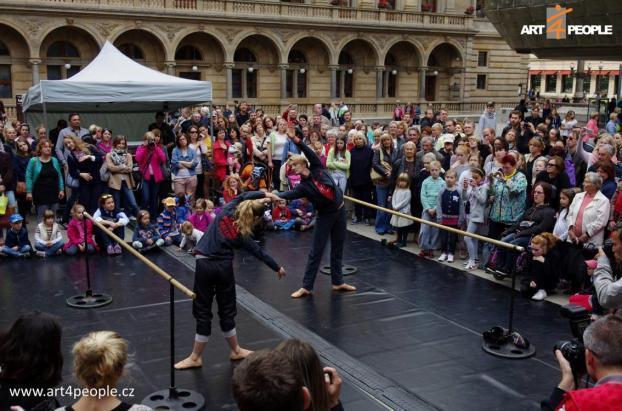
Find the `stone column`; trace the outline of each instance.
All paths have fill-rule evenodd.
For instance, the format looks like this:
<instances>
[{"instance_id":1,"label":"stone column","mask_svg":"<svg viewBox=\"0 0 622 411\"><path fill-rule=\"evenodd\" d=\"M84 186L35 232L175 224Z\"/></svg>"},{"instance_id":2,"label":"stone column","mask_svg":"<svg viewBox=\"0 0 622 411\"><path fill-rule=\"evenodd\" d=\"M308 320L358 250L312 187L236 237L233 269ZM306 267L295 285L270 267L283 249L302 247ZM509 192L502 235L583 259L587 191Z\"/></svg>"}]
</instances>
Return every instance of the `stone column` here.
<instances>
[{"instance_id":1,"label":"stone column","mask_svg":"<svg viewBox=\"0 0 622 411\"><path fill-rule=\"evenodd\" d=\"M289 69L289 65L287 64L279 64L278 67L280 71L280 95L283 100L287 99L287 70Z\"/></svg>"},{"instance_id":2,"label":"stone column","mask_svg":"<svg viewBox=\"0 0 622 411\"><path fill-rule=\"evenodd\" d=\"M175 61L166 61L164 62L166 70L166 74L168 74L174 76L176 75L175 71L176 63Z\"/></svg>"},{"instance_id":3,"label":"stone column","mask_svg":"<svg viewBox=\"0 0 622 411\"><path fill-rule=\"evenodd\" d=\"M376 98L382 98L383 96L383 78L385 70L385 67L381 66L377 66L379 67L376 67Z\"/></svg>"},{"instance_id":4,"label":"stone column","mask_svg":"<svg viewBox=\"0 0 622 411\"><path fill-rule=\"evenodd\" d=\"M576 79L575 86L575 90L573 98L576 100L581 100L584 96L583 87L584 81L582 77L578 76ZM585 61L583 60L578 60L577 62L576 73L583 73L585 68ZM546 78L546 76L542 77Z\"/></svg>"},{"instance_id":5,"label":"stone column","mask_svg":"<svg viewBox=\"0 0 622 411\"><path fill-rule=\"evenodd\" d=\"M420 68L419 89L419 95L420 99L425 101L426 91L426 85L425 87L426 79L426 74L429 68L425 67L421 67L423 68Z\"/></svg>"},{"instance_id":6,"label":"stone column","mask_svg":"<svg viewBox=\"0 0 622 411\"><path fill-rule=\"evenodd\" d=\"M39 59L29 59L29 63L31 64L32 74L32 82L33 86L39 84L40 80L40 68L41 60Z\"/></svg>"},{"instance_id":7,"label":"stone column","mask_svg":"<svg viewBox=\"0 0 622 411\"><path fill-rule=\"evenodd\" d=\"M223 67L224 67L225 71L226 83L226 97L227 101L233 100L232 99L232 70L234 67L234 63L228 62L230 63L224 63Z\"/></svg>"},{"instance_id":8,"label":"stone column","mask_svg":"<svg viewBox=\"0 0 622 411\"><path fill-rule=\"evenodd\" d=\"M331 65L330 67L329 65L330 73L330 98L332 99L337 98L338 91L337 88L337 72L340 66L336 65Z\"/></svg>"}]
</instances>

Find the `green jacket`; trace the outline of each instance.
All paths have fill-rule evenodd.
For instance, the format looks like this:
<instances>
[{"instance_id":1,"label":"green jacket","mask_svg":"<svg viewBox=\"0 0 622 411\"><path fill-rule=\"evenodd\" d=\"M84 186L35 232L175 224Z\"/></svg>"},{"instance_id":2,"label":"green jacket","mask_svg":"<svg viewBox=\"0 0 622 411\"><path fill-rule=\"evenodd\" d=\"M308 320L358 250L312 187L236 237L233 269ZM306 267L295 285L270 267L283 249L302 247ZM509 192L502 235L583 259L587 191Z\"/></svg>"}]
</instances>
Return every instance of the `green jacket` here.
<instances>
[{"instance_id":1,"label":"green jacket","mask_svg":"<svg viewBox=\"0 0 622 411\"><path fill-rule=\"evenodd\" d=\"M25 178L26 180L26 193L32 193L33 187L40 174L43 165L38 156L30 159L30 160L27 166ZM52 165L56 170L59 176L58 183L58 190L59 192L64 190L63 174L60 165L58 161L55 157L51 157Z\"/></svg>"}]
</instances>

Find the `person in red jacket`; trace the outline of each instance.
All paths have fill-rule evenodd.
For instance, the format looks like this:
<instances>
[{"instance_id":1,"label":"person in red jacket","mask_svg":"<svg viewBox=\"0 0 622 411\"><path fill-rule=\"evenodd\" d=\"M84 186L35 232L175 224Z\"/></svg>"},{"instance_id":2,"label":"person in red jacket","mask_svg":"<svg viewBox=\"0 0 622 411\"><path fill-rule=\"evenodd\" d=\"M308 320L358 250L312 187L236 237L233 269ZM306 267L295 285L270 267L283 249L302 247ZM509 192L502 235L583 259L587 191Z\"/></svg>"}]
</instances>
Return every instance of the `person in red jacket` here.
<instances>
[{"instance_id":1,"label":"person in red jacket","mask_svg":"<svg viewBox=\"0 0 622 411\"><path fill-rule=\"evenodd\" d=\"M585 349L585 362L588 374L592 380L596 382L593 388L575 389L575 375L570 364L559 350L554 351L562 372L562 380L554 391L549 400L542 403L542 409L547 410L580 411L589 411L593 410L606 411L620 410L622 403L622 344L622 317L614 315L608 315L592 323L585 331L583 337ZM576 378L577 382L580 376Z\"/></svg>"},{"instance_id":2,"label":"person in red jacket","mask_svg":"<svg viewBox=\"0 0 622 411\"><path fill-rule=\"evenodd\" d=\"M213 153L214 167L217 180L221 185L224 181L227 173L227 155L230 144L229 142L225 140L226 134L226 129L218 129L216 132L216 137L215 141L213 145Z\"/></svg>"},{"instance_id":3,"label":"person in red jacket","mask_svg":"<svg viewBox=\"0 0 622 411\"><path fill-rule=\"evenodd\" d=\"M85 209L83 205L76 203L72 208L71 212L72 218L67 227L67 234L68 240L64 246L64 252L68 255L75 255L79 253L86 253L93 254L98 248L93 237L93 224L91 220L86 219L86 224L84 215ZM84 229L86 225L86 234Z\"/></svg>"}]
</instances>

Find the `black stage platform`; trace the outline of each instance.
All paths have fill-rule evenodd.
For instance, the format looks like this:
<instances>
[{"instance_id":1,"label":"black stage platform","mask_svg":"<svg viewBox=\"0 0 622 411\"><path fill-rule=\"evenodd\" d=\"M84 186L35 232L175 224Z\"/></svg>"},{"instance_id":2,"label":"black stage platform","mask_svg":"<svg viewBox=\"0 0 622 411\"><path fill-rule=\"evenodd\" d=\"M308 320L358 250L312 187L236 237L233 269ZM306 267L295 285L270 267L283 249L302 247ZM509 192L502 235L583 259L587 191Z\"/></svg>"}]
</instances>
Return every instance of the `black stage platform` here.
<instances>
[{"instance_id":1,"label":"black stage platform","mask_svg":"<svg viewBox=\"0 0 622 411\"><path fill-rule=\"evenodd\" d=\"M353 233L347 234L344 263L358 266L358 274L346 279L358 287L358 293L335 294L330 291L330 277L318 275L314 297L301 300L290 299L289 294L300 286L312 234L287 233L268 234L265 243L267 249L289 272L283 281L251 256L239 254L235 265L239 297L238 332L242 344L249 349L273 348L283 337L295 337L310 341L326 362L338 366L346 382L341 398L347 410L420 409L473 410L536 410L559 380L559 373L551 348L556 341L569 337L568 323L559 316L559 307L546 302L537 303L517 297L515 327L538 347L535 358L520 361L504 360L485 354L481 348L480 331L507 323L508 288L399 250L390 250L376 242ZM89 330L111 329L118 331L131 342L134 357L123 386L135 387L135 402L148 393L168 387L168 284L129 254L114 258L98 256L91 260L94 289L114 295L113 304L96 310L78 310L65 307L65 299L83 289L84 258L61 257L44 260L0 260L0 327L8 326L21 311L37 309L55 314L62 318L66 359L63 385L71 384L71 345ZM177 373L177 386L198 391L205 395L208 410L236 408L229 388L233 365L227 360L227 349L215 322L202 369ZM177 292L176 351L179 360L191 349L194 331L190 300ZM166 253L152 254L150 258L190 288L193 282L192 259L169 248Z\"/></svg>"}]
</instances>

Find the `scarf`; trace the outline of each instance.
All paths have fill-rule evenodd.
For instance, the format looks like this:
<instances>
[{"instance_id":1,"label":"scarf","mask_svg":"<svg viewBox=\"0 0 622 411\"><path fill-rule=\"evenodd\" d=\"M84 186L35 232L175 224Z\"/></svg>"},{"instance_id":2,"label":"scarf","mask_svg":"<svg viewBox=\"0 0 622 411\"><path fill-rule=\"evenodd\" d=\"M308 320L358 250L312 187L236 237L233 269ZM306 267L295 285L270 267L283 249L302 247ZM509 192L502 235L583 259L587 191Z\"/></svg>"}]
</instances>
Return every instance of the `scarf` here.
<instances>
[{"instance_id":1,"label":"scarf","mask_svg":"<svg viewBox=\"0 0 622 411\"><path fill-rule=\"evenodd\" d=\"M514 170L511 175L507 176L503 176L505 181L507 182L508 181L517 173L517 169L514 169Z\"/></svg>"},{"instance_id":2,"label":"scarf","mask_svg":"<svg viewBox=\"0 0 622 411\"><path fill-rule=\"evenodd\" d=\"M110 152L111 156L111 158L115 166L126 166L128 165L127 158L127 151L125 150L121 150L115 149Z\"/></svg>"}]
</instances>

